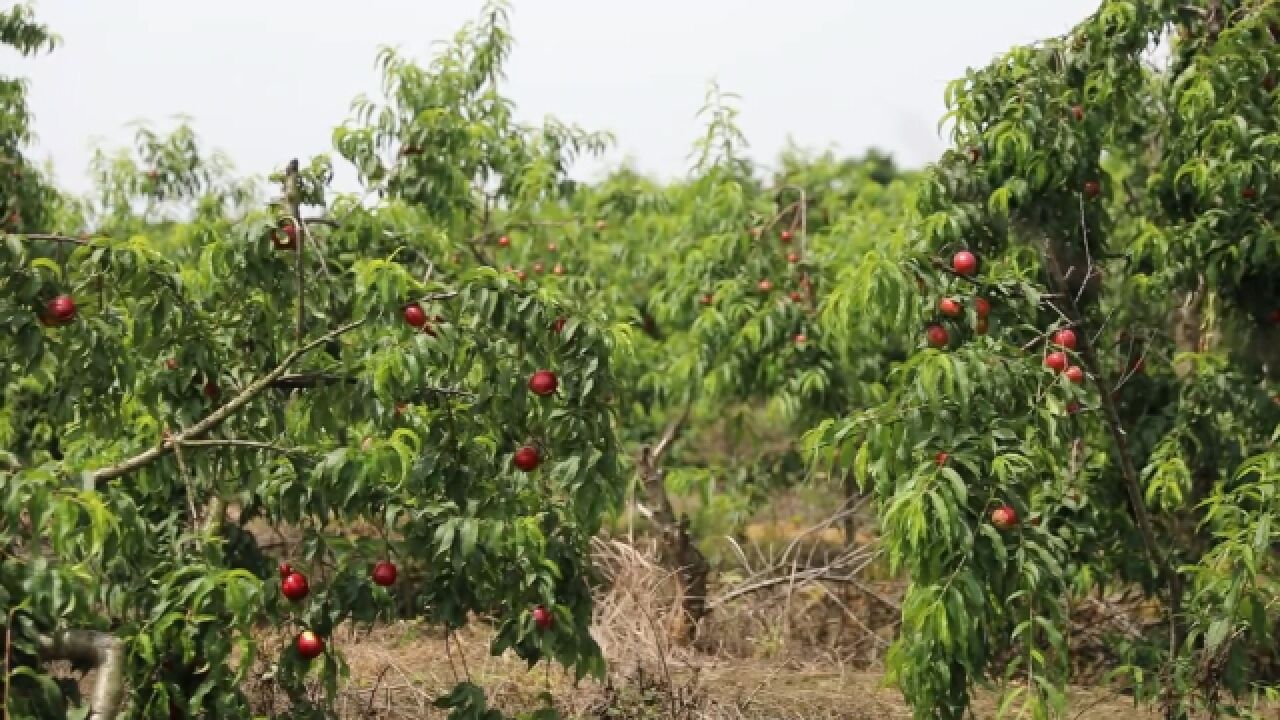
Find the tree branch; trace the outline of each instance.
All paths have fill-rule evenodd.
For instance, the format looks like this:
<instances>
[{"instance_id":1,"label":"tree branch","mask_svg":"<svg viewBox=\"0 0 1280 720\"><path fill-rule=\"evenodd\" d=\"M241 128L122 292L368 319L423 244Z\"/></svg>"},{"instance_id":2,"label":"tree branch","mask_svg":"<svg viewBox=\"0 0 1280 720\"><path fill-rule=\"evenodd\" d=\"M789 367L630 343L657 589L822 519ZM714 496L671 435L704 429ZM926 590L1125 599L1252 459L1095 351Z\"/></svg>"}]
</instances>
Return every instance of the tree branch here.
<instances>
[{"instance_id":1,"label":"tree branch","mask_svg":"<svg viewBox=\"0 0 1280 720\"><path fill-rule=\"evenodd\" d=\"M114 465L85 473L83 486L88 490L94 489L97 483L126 475L156 460L172 451L175 444L189 444L189 440L199 438L216 427L266 389L285 374L286 370L304 354L364 324L364 319L347 323L290 352L275 369L252 383L228 402L203 419L182 432L165 439L158 445Z\"/></svg>"},{"instance_id":2,"label":"tree branch","mask_svg":"<svg viewBox=\"0 0 1280 720\"><path fill-rule=\"evenodd\" d=\"M1179 637L1177 617L1181 610L1182 582L1168 556L1160 549L1139 482L1139 475L1130 455L1126 434L1113 398L1114 388L1104 374L1088 332L1080 332L1078 337L1080 358L1099 393L1106 426L1112 438L1116 456L1133 513L1147 554L1165 577L1170 598L1170 653L1176 653ZM1051 280L1063 297L1064 310L1072 326L1084 328L1082 316L1074 298L1070 295L1064 272L1048 238L1042 238L1044 256Z\"/></svg>"},{"instance_id":3,"label":"tree branch","mask_svg":"<svg viewBox=\"0 0 1280 720\"><path fill-rule=\"evenodd\" d=\"M37 651L42 661L66 660L91 666L98 671L89 700L90 708L89 720L115 720L122 705L125 693L124 675L126 652L125 644L113 634L87 629L68 629L37 637Z\"/></svg>"}]
</instances>

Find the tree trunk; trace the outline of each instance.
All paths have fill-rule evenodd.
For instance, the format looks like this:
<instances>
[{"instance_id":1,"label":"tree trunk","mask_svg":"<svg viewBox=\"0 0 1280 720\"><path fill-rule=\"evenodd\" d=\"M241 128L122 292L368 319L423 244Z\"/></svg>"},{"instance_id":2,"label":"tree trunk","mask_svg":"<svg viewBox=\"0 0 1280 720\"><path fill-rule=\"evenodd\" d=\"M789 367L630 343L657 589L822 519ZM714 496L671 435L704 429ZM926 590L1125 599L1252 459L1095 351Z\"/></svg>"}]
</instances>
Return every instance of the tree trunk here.
<instances>
[{"instance_id":1,"label":"tree trunk","mask_svg":"<svg viewBox=\"0 0 1280 720\"><path fill-rule=\"evenodd\" d=\"M707 588L710 566L688 532L689 521L686 514L677 519L665 487L665 473L659 464L690 413L687 407L676 420L671 423L655 447L645 446L641 450L638 466L639 476L647 498L655 506L650 515L660 531L660 554L663 565L673 570L680 585L682 612L676 620L673 635L681 643L696 639L698 623L707 613Z\"/></svg>"}]
</instances>

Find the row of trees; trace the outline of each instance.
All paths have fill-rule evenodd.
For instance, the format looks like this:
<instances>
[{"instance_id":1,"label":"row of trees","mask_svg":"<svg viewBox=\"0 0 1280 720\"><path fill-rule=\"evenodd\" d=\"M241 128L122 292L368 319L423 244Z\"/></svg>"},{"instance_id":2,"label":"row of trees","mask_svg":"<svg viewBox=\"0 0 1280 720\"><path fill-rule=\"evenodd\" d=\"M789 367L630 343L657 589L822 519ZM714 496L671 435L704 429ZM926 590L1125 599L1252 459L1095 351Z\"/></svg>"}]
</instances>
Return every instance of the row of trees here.
<instances>
[{"instance_id":1,"label":"row of trees","mask_svg":"<svg viewBox=\"0 0 1280 720\"><path fill-rule=\"evenodd\" d=\"M330 717L343 664L333 627L412 615L451 631L480 615L497 625L493 649L598 675L604 664L591 635L589 541L636 483L688 591L686 636L696 632L710 567L667 494L673 486L844 481L846 493L873 492L890 558L911 580L890 672L920 717L962 718L975 685L999 679L1006 707L1048 717L1065 711L1070 603L1101 588L1137 583L1167 611L1159 632L1118 639L1123 682L1173 717L1248 705L1273 685L1280 460L1280 239L1273 227L1280 153L1274 108L1280 14L1275 3L1109 1L1067 35L1013 51L948 89L955 148L924 173L901 173L885 158L786 153L768 176L748 158L732 97L713 89L689 178L663 185L622 168L597 184L576 184L565 173L577 156L604 150L611 138L557 122L519 125L499 83L510 45L505 4L495 3L426 67L384 50L382 97L358 99L333 144L368 190L361 197L332 194L330 156L285 163L267 194L200 150L192 133L141 134L133 151L93 158L98 188L86 199L62 195L24 157L29 122L20 80L3 79L0 119L0 318L6 339L0 373L0 613L7 642L4 701L11 717L61 717L78 699L46 672L49 660L69 659L98 669L90 704L97 717L249 716L242 680L266 661L295 718ZM728 468L709 466L690 440L734 407L756 407L805 442L782 455L757 453ZM22 4L0 14L0 41L25 54L52 46L54 37ZM246 527L253 521L302 533L286 580ZM439 702L458 718L496 717L480 688L465 682ZM1175 30L1168 67L1150 65L1148 49ZM376 529L363 540L344 532L358 524Z\"/></svg>"}]
</instances>

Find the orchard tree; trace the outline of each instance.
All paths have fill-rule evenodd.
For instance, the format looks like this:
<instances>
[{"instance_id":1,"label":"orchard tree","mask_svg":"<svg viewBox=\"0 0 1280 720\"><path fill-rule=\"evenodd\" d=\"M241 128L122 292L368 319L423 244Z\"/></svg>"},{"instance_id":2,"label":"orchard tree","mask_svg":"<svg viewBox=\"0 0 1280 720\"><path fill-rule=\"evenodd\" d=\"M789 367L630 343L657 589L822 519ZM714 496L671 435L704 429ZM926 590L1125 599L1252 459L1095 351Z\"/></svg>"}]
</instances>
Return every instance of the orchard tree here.
<instances>
[{"instance_id":1,"label":"orchard tree","mask_svg":"<svg viewBox=\"0 0 1280 720\"><path fill-rule=\"evenodd\" d=\"M544 658L574 667L578 676L603 670L599 649L590 636L588 540L621 496L610 362L612 337L566 312L556 288L523 283L484 265L453 262L451 252L472 246L478 208L536 203L564 191L569 152L557 130L530 131L471 110L508 104L489 85L480 100L453 91L497 76L499 55L468 64L504 35L500 5L427 71L403 62L386 65L388 84L424 93L405 115L429 124L414 131L426 157L402 152L397 169L367 182L379 201L329 195L329 160L292 161L274 176L279 195L241 217L188 137L143 138L142 168L158 168L155 188L196 204L189 222L148 216L127 171L98 186L102 232L49 231L61 202L20 159L28 122L19 85L8 85L0 132L6 161L25 171L0 181L5 203L18 196L25 214L0 242L0 318L6 343L1 370L0 616L8 654L2 695L10 718L62 717L78 702L73 684L55 682L46 663L63 658L98 671L89 703L94 718L250 715L243 682L260 663L289 702L275 717L332 717L343 664L335 628L344 621L367 624L407 614L454 631L475 614L495 621L494 654L510 649L532 664ZM437 702L458 718L495 717L480 688L467 682ZM5 42L26 51L48 39L22 7L2 15ZM257 543L250 522L295 529L302 537L294 554L272 559ZM380 138L379 131L345 128L336 143L366 171L376 165L351 136ZM348 533L357 524L377 529L373 538ZM429 123L465 116L462 129ZM502 177L497 187L476 188L485 177Z\"/></svg>"},{"instance_id":2,"label":"orchard tree","mask_svg":"<svg viewBox=\"0 0 1280 720\"><path fill-rule=\"evenodd\" d=\"M889 668L919 717L962 718L976 684L1002 680L1002 711L1025 710L1038 717L1064 715L1070 657L1068 625L1071 604L1096 591L1137 585L1162 607L1160 626L1113 640L1123 660L1118 675L1140 701L1157 701L1169 718L1249 711L1276 683L1265 671L1276 652L1280 439L1280 237L1274 226L1280 206L1280 149L1274 74L1280 71L1280 5L1255 2L1107 2L1065 36L1013 50L952 84L946 93L956 146L944 155L919 190L911 244L892 263L870 255L832 295L851 345L871 317L894 318L917 339L917 350L890 371L885 402L820 426L809 439L851 465L874 489L890 557L911 579ZM917 294L914 314L884 313L911 292Z\"/></svg>"}]
</instances>

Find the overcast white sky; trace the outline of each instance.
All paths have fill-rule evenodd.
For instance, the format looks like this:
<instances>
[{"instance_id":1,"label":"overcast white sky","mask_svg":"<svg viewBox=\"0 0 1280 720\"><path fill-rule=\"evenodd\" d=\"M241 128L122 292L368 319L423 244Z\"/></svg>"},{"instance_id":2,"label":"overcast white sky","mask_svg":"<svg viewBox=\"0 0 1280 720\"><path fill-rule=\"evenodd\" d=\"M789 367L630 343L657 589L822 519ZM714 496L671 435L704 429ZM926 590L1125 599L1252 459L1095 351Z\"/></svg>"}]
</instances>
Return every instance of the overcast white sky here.
<instances>
[{"instance_id":1,"label":"overcast white sky","mask_svg":"<svg viewBox=\"0 0 1280 720\"><path fill-rule=\"evenodd\" d=\"M515 0L511 17L516 45L508 67L508 92L527 121L550 114L590 129L613 130L620 143L608 163L630 156L640 170L666 177L685 172L690 145L702 128L696 117L711 78L741 96L741 123L757 158L770 162L790 136L802 145L858 152L874 144L891 152L903 165L919 166L933 159L945 144L937 129L945 83L1012 46L1064 31L1099 7L1099 0L600 0ZM359 92L378 89L373 59L380 44L393 45L426 61L433 41L447 38L483 8L477 0L37 0L36 13L66 41L55 53L17 61L4 52L5 72L28 76L38 139L35 158L52 158L62 186L83 191L88 153L97 143L127 144L134 120L147 120L164 129L176 113L190 115L205 147L226 151L243 173L265 173L290 158L331 151L331 129L347 117L351 101ZM353 174L340 162L339 188L352 190ZM589 179L601 171L598 162L574 172Z\"/></svg>"}]
</instances>

